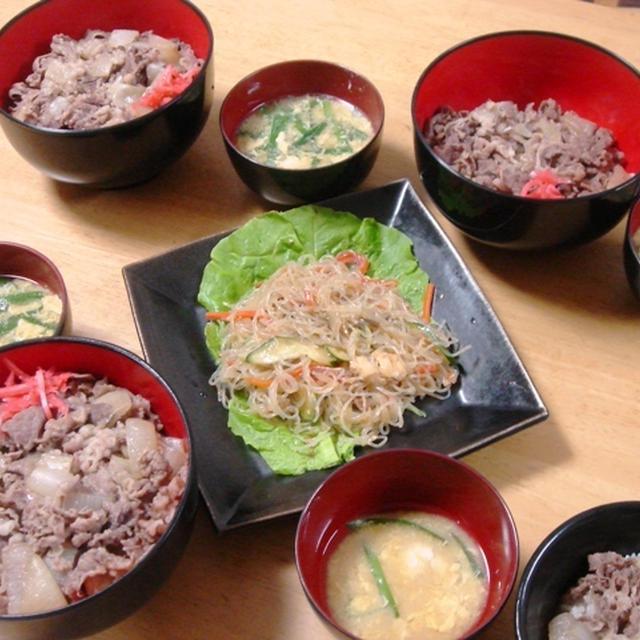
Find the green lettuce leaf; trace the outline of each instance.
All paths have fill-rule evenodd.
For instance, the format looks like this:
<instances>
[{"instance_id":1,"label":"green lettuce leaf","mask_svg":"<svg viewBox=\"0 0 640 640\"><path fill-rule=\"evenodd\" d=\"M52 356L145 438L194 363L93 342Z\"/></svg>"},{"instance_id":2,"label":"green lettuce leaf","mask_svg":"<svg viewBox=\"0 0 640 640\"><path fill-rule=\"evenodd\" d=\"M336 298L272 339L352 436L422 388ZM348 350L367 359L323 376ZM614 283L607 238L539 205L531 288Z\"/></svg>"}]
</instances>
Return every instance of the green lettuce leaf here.
<instances>
[{"instance_id":1,"label":"green lettuce leaf","mask_svg":"<svg viewBox=\"0 0 640 640\"><path fill-rule=\"evenodd\" d=\"M361 219L350 213L313 205L306 205L282 212L271 211L255 217L220 241L212 250L209 261L204 269L197 300L206 310L228 310L253 288L255 282L265 280L283 265L304 255L311 255L317 258L349 249L365 254L370 263L367 275L377 278L397 280L399 292L416 313L420 312L428 277L420 268L414 256L412 244L407 236L370 218ZM353 457L353 448L344 437L329 434L311 450L302 446L285 424L264 420L252 414L239 398L234 398L229 408L229 427L249 445L259 451L276 474L296 474L315 469L328 468ZM223 323L211 322L205 326L206 345L217 362L219 356Z\"/></svg>"}]
</instances>

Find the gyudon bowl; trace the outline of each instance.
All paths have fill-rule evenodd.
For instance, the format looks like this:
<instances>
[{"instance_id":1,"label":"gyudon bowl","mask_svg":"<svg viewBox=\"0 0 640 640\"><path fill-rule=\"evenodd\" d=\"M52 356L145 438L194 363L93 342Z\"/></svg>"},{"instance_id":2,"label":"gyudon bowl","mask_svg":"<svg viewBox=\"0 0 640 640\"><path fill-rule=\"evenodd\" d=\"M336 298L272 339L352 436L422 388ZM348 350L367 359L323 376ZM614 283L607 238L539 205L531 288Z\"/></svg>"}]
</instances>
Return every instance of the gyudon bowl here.
<instances>
[{"instance_id":1,"label":"gyudon bowl","mask_svg":"<svg viewBox=\"0 0 640 640\"><path fill-rule=\"evenodd\" d=\"M614 54L595 44L563 34L532 31L514 31L483 35L455 46L437 57L422 73L414 89L411 108L413 123L415 156L420 177L429 195L448 220L469 237L496 246L517 249L528 249L582 243L595 239L613 228L629 209L640 189L640 123L635 106L640 98L640 75L637 70ZM490 100L494 102L511 101L522 111L530 102L536 108L547 99L553 99L563 112L572 111L582 118L610 131L619 151L624 154L624 169L630 174L622 182L601 191L570 197L531 197L528 190L510 193L483 185L453 168L430 144L429 123L437 110L447 106L456 113L472 110ZM556 173L561 154L549 148L543 166ZM487 158L506 153L492 139L485 149ZM474 149L467 160L469 168L486 161ZM543 137L543 143L556 142Z\"/></svg>"},{"instance_id":2,"label":"gyudon bowl","mask_svg":"<svg viewBox=\"0 0 640 640\"><path fill-rule=\"evenodd\" d=\"M38 638L67 639L89 635L118 622L142 605L165 579L179 559L192 529L197 501L197 494L190 431L176 397L158 374L140 358L114 345L86 338L60 337L28 341L0 349L0 396L3 511L0 532L2 582L0 635L18 640Z\"/></svg>"},{"instance_id":3,"label":"gyudon bowl","mask_svg":"<svg viewBox=\"0 0 640 640\"><path fill-rule=\"evenodd\" d=\"M430 633L439 628L442 638L450 638L452 618L470 609L473 613L455 640L472 638L486 628L502 608L513 588L518 566L519 548L516 528L508 508L495 488L482 476L462 461L436 452L413 449L390 449L364 455L341 466L324 481L307 503L300 518L295 537L295 556L298 573L305 594L320 619L336 637L357 639L362 637L347 625L348 621L382 613L386 616L367 638L399 637L397 626L393 632L381 631L381 624L407 624L407 607L414 607L409 619L432 619ZM379 559L378 571L362 562L362 547L346 550L359 558L349 571L341 574L332 561L344 559L343 548L353 534L365 536L363 541ZM477 579L485 581L486 591L473 607L471 596L461 605L450 605L462 592L467 596L469 582ZM413 536L409 543L392 542L392 546L377 547L376 535L389 533L394 526L397 534L410 532ZM469 555L450 564L442 550L456 550L464 544ZM410 584L416 592L431 583L431 591L419 594L418 602L409 603L412 593L402 593L402 584ZM434 538L433 532L444 533L438 518L444 518L461 529ZM475 576L464 578L474 547L477 551ZM380 584L380 574L386 576L389 588L386 594L377 594L374 579ZM345 610L340 606L340 592L346 593L350 601ZM394 563L397 557L408 565L399 572ZM437 518L425 527L420 526L421 518ZM395 600L397 617L391 616L391 599ZM458 576L450 591L446 586L452 576Z\"/></svg>"},{"instance_id":4,"label":"gyudon bowl","mask_svg":"<svg viewBox=\"0 0 640 640\"><path fill-rule=\"evenodd\" d=\"M0 123L7 138L20 155L42 172L59 181L96 187L111 188L127 186L144 181L154 176L184 154L201 132L211 107L213 80L213 35L209 22L199 9L186 0L150 0L143 3L130 0L93 0L89 9L85 0L46 0L31 6L15 17L0 30ZM8 94L14 83L24 81L31 72L34 59L49 52L52 36L61 33L77 41L89 30L133 30L143 33L147 31L166 39L176 38L189 45L202 64L185 88L172 98L138 117L115 124L85 128L54 128L20 120L12 111L15 102ZM134 70L141 82L147 83L147 68ZM97 64L96 74L107 74L107 68ZM75 76L71 75L63 83L72 83ZM65 63L62 67L69 69L72 65Z\"/></svg>"}]
</instances>

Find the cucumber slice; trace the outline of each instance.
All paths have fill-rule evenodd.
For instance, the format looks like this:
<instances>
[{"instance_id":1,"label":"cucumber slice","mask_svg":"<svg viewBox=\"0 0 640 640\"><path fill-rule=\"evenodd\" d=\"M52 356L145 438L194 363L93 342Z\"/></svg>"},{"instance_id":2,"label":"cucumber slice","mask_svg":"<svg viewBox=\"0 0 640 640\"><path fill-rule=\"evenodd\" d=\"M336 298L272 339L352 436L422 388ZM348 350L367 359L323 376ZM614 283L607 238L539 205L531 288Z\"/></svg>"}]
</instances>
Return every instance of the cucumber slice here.
<instances>
[{"instance_id":1,"label":"cucumber slice","mask_svg":"<svg viewBox=\"0 0 640 640\"><path fill-rule=\"evenodd\" d=\"M305 356L314 362L324 365L329 366L335 362L335 358L326 347L302 341L295 338L277 336L267 340L247 355L246 361L250 363L268 366L286 360L294 360L299 359Z\"/></svg>"}]
</instances>

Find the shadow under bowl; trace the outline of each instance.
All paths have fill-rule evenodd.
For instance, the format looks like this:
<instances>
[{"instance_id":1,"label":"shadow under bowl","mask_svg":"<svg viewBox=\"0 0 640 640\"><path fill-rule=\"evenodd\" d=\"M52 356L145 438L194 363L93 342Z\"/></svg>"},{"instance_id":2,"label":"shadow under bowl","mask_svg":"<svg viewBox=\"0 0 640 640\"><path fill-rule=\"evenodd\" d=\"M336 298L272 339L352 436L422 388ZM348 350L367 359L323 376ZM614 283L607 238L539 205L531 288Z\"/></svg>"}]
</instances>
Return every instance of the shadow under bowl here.
<instances>
[{"instance_id":1,"label":"shadow under bowl","mask_svg":"<svg viewBox=\"0 0 640 640\"><path fill-rule=\"evenodd\" d=\"M0 30L0 125L15 150L40 171L58 181L100 188L126 187L152 178L185 153L201 132L211 108L213 81L213 35L209 22L201 11L187 0L147 0L143 2L130 1L92 0L90 12L85 0L44 0L24 10ZM124 29L151 30L158 35L169 38L176 37L191 45L196 55L204 60L203 66L186 89L166 104L145 115L120 124L84 130L66 130L45 128L25 123L10 114L9 88L16 82L24 80L31 71L34 58L48 52L52 36L60 32L78 40L90 29Z\"/></svg>"},{"instance_id":2,"label":"shadow under bowl","mask_svg":"<svg viewBox=\"0 0 640 640\"><path fill-rule=\"evenodd\" d=\"M59 297L62 303L60 316L57 325L50 335L59 335L65 332L69 333L71 326L71 314L68 295L62 275L53 262L47 257L35 249L21 244L8 242L0 242L0 277L18 277L34 282L47 288Z\"/></svg>"},{"instance_id":3,"label":"shadow under bowl","mask_svg":"<svg viewBox=\"0 0 640 640\"><path fill-rule=\"evenodd\" d=\"M349 69L333 63L317 60L292 60L274 64L255 71L241 80L229 91L222 104L220 114L220 128L229 158L238 175L248 187L270 202L285 205L293 205L325 199L338 195L355 187L362 182L372 169L379 150L384 119L384 106L381 96L373 84L363 76ZM260 106L290 96L302 96L308 94L323 94L338 98L356 107L366 115L373 127L374 135L364 147L344 160L326 166L307 169L291 169L268 166L252 160L236 148L237 131L245 119Z\"/></svg>"},{"instance_id":4,"label":"shadow under bowl","mask_svg":"<svg viewBox=\"0 0 640 640\"><path fill-rule=\"evenodd\" d=\"M495 488L482 476L465 463L446 455L426 450L408 449L390 449L366 454L341 466L324 481L309 500L300 517L295 538L295 557L298 574L306 596L320 619L336 637L358 639L336 621L329 607L327 595L327 565L332 554L349 531L347 523L356 519L399 510L416 510L434 513L448 517L464 529L478 544L484 555L488 570L488 594L484 609L462 640L474 637L488 626L504 605L513 587L518 568L519 548L516 528L508 508Z\"/></svg>"},{"instance_id":5,"label":"shadow under bowl","mask_svg":"<svg viewBox=\"0 0 640 640\"><path fill-rule=\"evenodd\" d=\"M535 31L512 31L484 35L464 42L443 53L424 70L414 88L411 108L413 124L415 157L420 178L427 192L448 220L469 237L487 244L512 249L536 249L585 243L605 234L620 221L640 192L640 123L635 106L640 100L640 75L635 68L604 48L577 38L555 33ZM578 115L612 131L619 148L625 155L627 171L634 175L618 186L598 193L571 198L541 200L502 193L482 186L456 172L433 151L425 136L425 127L437 108L446 105L457 111L470 110L487 101L514 101L521 110L529 103L537 104L548 98L554 98L563 110L574 110ZM459 82L462 76L474 81ZM588 69L589 82L583 82Z\"/></svg>"},{"instance_id":6,"label":"shadow under bowl","mask_svg":"<svg viewBox=\"0 0 640 640\"><path fill-rule=\"evenodd\" d=\"M192 435L183 411L174 393L154 369L138 356L112 344L88 338L55 337L47 339L37 339L0 348L0 380L6 380L10 370L8 361L30 375L39 368L91 373L98 377L106 377L109 381L149 400L151 408L162 423L166 435L185 439L189 453L188 470L183 494L165 531L141 560L125 574L101 591L60 608L39 613L20 615L0 615L0 636L14 640L32 640L37 637L52 640L69 640L93 634L122 620L144 604L170 574L185 548L193 528L198 499Z\"/></svg>"},{"instance_id":7,"label":"shadow under bowl","mask_svg":"<svg viewBox=\"0 0 640 640\"><path fill-rule=\"evenodd\" d=\"M629 285L632 291L640 301L640 199L634 205L629 215L626 228L623 250L623 259L625 271Z\"/></svg>"},{"instance_id":8,"label":"shadow under bowl","mask_svg":"<svg viewBox=\"0 0 640 640\"><path fill-rule=\"evenodd\" d=\"M548 624L557 612L562 597L580 578L588 573L588 555L597 552L615 551L622 555L640 552L640 541L637 533L640 528L640 501L627 501L600 505L577 514L560 525L541 542L524 568L516 596L515 613L515 634L517 640L548 640Z\"/></svg>"}]
</instances>

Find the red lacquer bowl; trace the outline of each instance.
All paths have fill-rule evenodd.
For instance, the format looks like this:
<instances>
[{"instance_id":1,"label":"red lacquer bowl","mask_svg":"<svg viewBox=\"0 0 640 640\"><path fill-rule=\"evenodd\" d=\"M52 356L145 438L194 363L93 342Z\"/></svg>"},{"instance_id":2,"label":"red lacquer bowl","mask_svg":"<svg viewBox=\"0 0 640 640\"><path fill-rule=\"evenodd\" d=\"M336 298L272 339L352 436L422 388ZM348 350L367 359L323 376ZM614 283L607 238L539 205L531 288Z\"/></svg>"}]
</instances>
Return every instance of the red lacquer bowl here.
<instances>
[{"instance_id":1,"label":"red lacquer bowl","mask_svg":"<svg viewBox=\"0 0 640 640\"><path fill-rule=\"evenodd\" d=\"M28 8L14 18L0 30L0 124L13 147L31 164L54 179L70 183L107 188L127 186L149 179L180 157L191 146L204 126L211 107L213 83L213 35L209 22L197 7L186 0L117 0L91 0L89 7L86 0L45 0ZM54 130L30 125L12 117L9 111L8 91L12 84L25 78L30 73L34 57L47 52L53 34L64 33L78 40L89 29L113 30L119 28L150 30L164 37L176 37L191 45L196 55L204 60L203 67L185 90L166 104L143 116L121 124L88 130Z\"/></svg>"},{"instance_id":2,"label":"red lacquer bowl","mask_svg":"<svg viewBox=\"0 0 640 640\"><path fill-rule=\"evenodd\" d=\"M61 608L34 614L0 616L0 636L14 640L31 640L38 638L53 640L69 640L93 634L122 620L146 602L168 576L178 561L187 543L193 528L198 495L193 456L189 455L189 465L184 493L165 531L142 559L128 572L101 591ZM0 382L4 382L10 371L8 361L31 375L38 367L55 369L59 371L87 372L106 377L112 382L148 399L152 410L162 422L166 436L185 438L188 451L192 451L191 431L179 402L170 388L157 372L138 356L112 344L88 338L55 337L28 341L0 348Z\"/></svg>"},{"instance_id":3,"label":"red lacquer bowl","mask_svg":"<svg viewBox=\"0 0 640 640\"><path fill-rule=\"evenodd\" d=\"M306 596L320 618L337 637L358 639L335 621L327 604L326 580L327 564L332 553L349 531L346 525L350 520L397 510L421 510L448 516L461 526L479 545L485 556L489 573L489 591L484 610L464 638L471 638L487 627L504 605L514 585L519 561L519 547L516 527L507 506L495 488L481 475L466 464L454 458L428 450L406 449L392 449L367 454L338 468L318 488L305 507L300 518L295 537L295 555L298 574Z\"/></svg>"},{"instance_id":4,"label":"red lacquer bowl","mask_svg":"<svg viewBox=\"0 0 640 640\"><path fill-rule=\"evenodd\" d=\"M319 60L291 60L264 67L241 79L229 92L222 103L220 114L220 127L228 155L237 173L247 186L268 201L288 205L330 198L356 187L369 173L373 166L380 146L384 115L384 105L378 90L367 78L343 66ZM326 166L307 169L293 169L275 168L258 163L239 151L236 145L237 130L248 115L261 105L289 96L300 96L307 94L325 94L339 98L359 108L370 119L374 132L372 139L360 150L342 161Z\"/></svg>"},{"instance_id":5,"label":"red lacquer bowl","mask_svg":"<svg viewBox=\"0 0 640 640\"><path fill-rule=\"evenodd\" d=\"M640 73L629 64L600 46L567 35L533 31L516 31L489 34L464 42L450 49L431 62L421 75L414 89L411 108L414 132L414 148L419 175L428 193L446 217L468 236L492 245L517 249L549 247L588 242L607 232L621 220L640 191L640 122L636 106L640 98ZM626 159L626 169L635 175L619 186L599 193L569 199L539 200L500 193L477 184L455 172L432 151L423 134L425 125L438 107L447 105L455 110L472 109L490 99L495 101L512 100L522 109L530 102L537 104L547 98L554 98L564 110L573 110L579 115L611 130Z\"/></svg>"}]
</instances>

